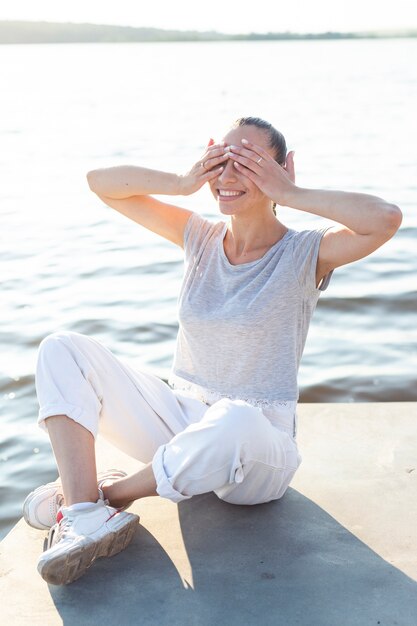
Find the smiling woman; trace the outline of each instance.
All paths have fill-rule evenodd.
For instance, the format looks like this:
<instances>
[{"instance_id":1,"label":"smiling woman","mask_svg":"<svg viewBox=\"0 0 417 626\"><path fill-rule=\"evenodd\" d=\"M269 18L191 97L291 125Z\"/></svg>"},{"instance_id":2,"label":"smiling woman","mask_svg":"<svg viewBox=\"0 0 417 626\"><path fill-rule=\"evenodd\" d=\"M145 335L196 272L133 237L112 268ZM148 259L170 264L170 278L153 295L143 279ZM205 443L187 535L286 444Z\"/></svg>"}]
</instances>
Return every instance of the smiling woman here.
<instances>
[{"instance_id":1,"label":"smiling woman","mask_svg":"<svg viewBox=\"0 0 417 626\"><path fill-rule=\"evenodd\" d=\"M133 500L154 494L177 502L211 490L228 503L250 505L282 498L301 461L296 441L298 388L297 375L310 321L319 298L335 268L368 255L395 234L401 222L401 210L373 195L299 188L295 183L294 153L286 153L285 138L269 124L257 118L241 118L218 143L211 139L203 155L184 176L131 165L90 171L87 176L90 187L104 203L184 249L185 273L179 299L179 328L174 363L168 386L153 375L132 370L94 339L72 332L51 334L40 345L36 380L40 406L39 423L49 433L62 481L37 488L27 499L24 512L26 521L34 527L51 528L48 547L39 560L38 569L45 580L55 584L69 583L82 575L98 556L110 556L129 544L139 519L123 509ZM97 478L93 443L98 431L131 456L146 464L130 477L114 471ZM208 182L219 209L230 221L211 222L192 211L154 199L151 194L190 195L199 189ZM273 212L274 203L334 220L335 226L299 232L286 227Z\"/></svg>"},{"instance_id":2,"label":"smiling woman","mask_svg":"<svg viewBox=\"0 0 417 626\"><path fill-rule=\"evenodd\" d=\"M280 166L281 165L286 170L287 148L284 136L269 123L259 118L251 117L245 117L237 120L233 126L231 131L225 142L225 150L232 153L233 139L233 131L243 127L247 127L247 133L249 137L254 132L262 137L262 142L267 150ZM221 198L231 197L234 195L242 195L245 191L232 191L225 188L221 189L222 179L227 178L227 173L222 171L217 182L218 184L217 193ZM262 156L256 159L256 163L259 167L262 162ZM290 153L290 167L293 167L292 158L294 153ZM211 182L212 191L216 198L216 189ZM272 202L272 209L275 215L276 202ZM256 130L261 131L261 133L256 133Z\"/></svg>"}]
</instances>

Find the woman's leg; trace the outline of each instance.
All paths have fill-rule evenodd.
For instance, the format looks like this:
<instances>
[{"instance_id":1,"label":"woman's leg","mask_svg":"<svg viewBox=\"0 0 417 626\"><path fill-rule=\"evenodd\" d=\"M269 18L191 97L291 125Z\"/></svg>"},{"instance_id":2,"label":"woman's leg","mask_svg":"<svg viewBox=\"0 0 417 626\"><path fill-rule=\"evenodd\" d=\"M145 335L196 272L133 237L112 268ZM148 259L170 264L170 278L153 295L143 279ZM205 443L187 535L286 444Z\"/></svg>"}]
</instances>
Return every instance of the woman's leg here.
<instances>
[{"instance_id":1,"label":"woman's leg","mask_svg":"<svg viewBox=\"0 0 417 626\"><path fill-rule=\"evenodd\" d=\"M154 474L151 461L137 472L108 485L104 484L102 488L105 498L108 499L111 505L118 508L124 506L128 503L143 497L153 496L157 496L157 486Z\"/></svg>"},{"instance_id":2,"label":"woman's leg","mask_svg":"<svg viewBox=\"0 0 417 626\"><path fill-rule=\"evenodd\" d=\"M285 492L301 460L294 440L285 432L273 426L260 410L244 402L224 399L211 406L199 422L191 425L157 450L153 460L153 465L159 495L178 502L195 495L213 491L223 500L236 504L256 504L280 498Z\"/></svg>"},{"instance_id":3,"label":"woman's leg","mask_svg":"<svg viewBox=\"0 0 417 626\"><path fill-rule=\"evenodd\" d=\"M47 417L46 425L57 464L61 480L66 505L69 506L75 503L84 502L96 502L99 498L97 483L94 437L85 427L64 415Z\"/></svg>"},{"instance_id":4,"label":"woman's leg","mask_svg":"<svg viewBox=\"0 0 417 626\"><path fill-rule=\"evenodd\" d=\"M295 443L287 434L274 427L260 411L243 402L223 400L208 408L195 399L179 400L165 383L149 375L134 372L122 364L105 348L93 340L75 333L62 333L49 337L40 353L37 381L41 422L51 416L64 415L78 423L95 436L100 423L101 432L119 448L148 465L135 474L103 489L112 503L129 501L155 492L172 500L179 501L199 493L214 491L223 499L238 503L255 503L280 497L300 462ZM74 468L65 438L61 436L66 453L56 452L62 467L62 482L72 483L64 474L73 474ZM85 442L82 454L89 475L87 492L91 493L91 464L93 445ZM81 498L77 491L72 497Z\"/></svg>"},{"instance_id":5,"label":"woman's leg","mask_svg":"<svg viewBox=\"0 0 417 626\"><path fill-rule=\"evenodd\" d=\"M47 338L40 346L36 380L37 390L40 406L39 423L48 431L60 473L65 501L57 516L58 523L51 528L48 539L48 547L38 560L38 571L45 580L54 584L65 584L79 578L98 557L111 556L127 546L137 528L138 516L125 511L120 511L98 498L94 440L100 426L110 440L126 452L144 462L151 460L157 448L170 439L188 423L179 403L171 390L156 377L135 372L121 363L105 348L90 338L74 333L58 333ZM125 504L124 493L134 492L133 498L154 493L156 485L151 466L146 467L117 487ZM56 485L47 485L38 489L28 497L34 511L39 501L46 503L47 510L56 511L58 491Z\"/></svg>"},{"instance_id":6,"label":"woman's leg","mask_svg":"<svg viewBox=\"0 0 417 626\"><path fill-rule=\"evenodd\" d=\"M145 463L150 462L157 448L187 426L189 421L172 391L165 383L151 375L134 371L122 363L106 348L91 338L75 333L64 332L49 336L42 342L39 352L36 380L37 390L40 405L39 424L49 432L62 483L66 503L97 500L97 484L94 447L94 440L100 428L100 432L115 445L131 456ZM120 488L133 485L137 497L155 492L151 474L140 470L131 481L121 482ZM195 419L199 419L198 410Z\"/></svg>"},{"instance_id":7,"label":"woman's leg","mask_svg":"<svg viewBox=\"0 0 417 626\"><path fill-rule=\"evenodd\" d=\"M69 506L76 503L85 502L96 502L99 497L97 482L97 476L94 439L89 431L66 416L52 416L46 419L46 424L60 475L66 505ZM118 479L115 485L103 486L104 497L108 500L113 507L119 508L139 498L158 495L156 491L156 483L152 468L152 463L148 463L137 472L125 478Z\"/></svg>"},{"instance_id":8,"label":"woman's leg","mask_svg":"<svg viewBox=\"0 0 417 626\"><path fill-rule=\"evenodd\" d=\"M113 483L111 487L104 487L105 496L118 507L131 500L153 494L156 475L156 489L158 494L175 502L181 501L195 495L213 491L223 500L236 504L256 504L280 498L285 492L301 460L294 439L286 432L272 425L261 411L243 402L224 399L210 407L198 423L193 423L158 449L151 463L136 474ZM151 488L145 491L145 484Z\"/></svg>"}]
</instances>

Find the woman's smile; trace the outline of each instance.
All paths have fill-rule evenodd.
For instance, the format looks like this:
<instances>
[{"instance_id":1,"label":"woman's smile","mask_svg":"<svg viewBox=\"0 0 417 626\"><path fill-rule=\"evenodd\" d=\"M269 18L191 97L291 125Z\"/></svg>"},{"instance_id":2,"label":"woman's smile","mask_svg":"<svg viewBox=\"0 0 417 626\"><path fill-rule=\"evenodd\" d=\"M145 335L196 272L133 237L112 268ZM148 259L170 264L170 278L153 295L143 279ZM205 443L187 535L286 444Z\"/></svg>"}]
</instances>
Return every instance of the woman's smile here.
<instances>
[{"instance_id":1,"label":"woman's smile","mask_svg":"<svg viewBox=\"0 0 417 626\"><path fill-rule=\"evenodd\" d=\"M226 201L227 202L232 201L242 196L247 192L240 190L226 189L218 188L217 190L218 200Z\"/></svg>"}]
</instances>

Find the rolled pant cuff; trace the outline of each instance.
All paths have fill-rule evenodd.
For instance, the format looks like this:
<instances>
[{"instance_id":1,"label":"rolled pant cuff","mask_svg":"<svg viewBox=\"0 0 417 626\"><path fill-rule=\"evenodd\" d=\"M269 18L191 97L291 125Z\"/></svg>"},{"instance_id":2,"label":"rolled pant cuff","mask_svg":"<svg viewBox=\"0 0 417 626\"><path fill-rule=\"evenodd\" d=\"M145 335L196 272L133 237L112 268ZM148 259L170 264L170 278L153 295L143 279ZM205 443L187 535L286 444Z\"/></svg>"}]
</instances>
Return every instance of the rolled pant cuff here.
<instances>
[{"instance_id":1,"label":"rolled pant cuff","mask_svg":"<svg viewBox=\"0 0 417 626\"><path fill-rule=\"evenodd\" d=\"M91 422L91 420L83 408L67 403L60 403L58 404L50 404L40 408L38 418L38 426L47 432L47 427L44 421L49 417L60 415L65 415L88 430L93 436L95 440L97 437L97 428L95 428Z\"/></svg>"},{"instance_id":2,"label":"rolled pant cuff","mask_svg":"<svg viewBox=\"0 0 417 626\"><path fill-rule=\"evenodd\" d=\"M162 445L158 449L155 454L152 461L152 467L155 477L157 485L156 491L161 497L166 498L176 503L191 498L191 496L184 495L174 489L166 473L163 461L165 449L166 445Z\"/></svg>"}]
</instances>

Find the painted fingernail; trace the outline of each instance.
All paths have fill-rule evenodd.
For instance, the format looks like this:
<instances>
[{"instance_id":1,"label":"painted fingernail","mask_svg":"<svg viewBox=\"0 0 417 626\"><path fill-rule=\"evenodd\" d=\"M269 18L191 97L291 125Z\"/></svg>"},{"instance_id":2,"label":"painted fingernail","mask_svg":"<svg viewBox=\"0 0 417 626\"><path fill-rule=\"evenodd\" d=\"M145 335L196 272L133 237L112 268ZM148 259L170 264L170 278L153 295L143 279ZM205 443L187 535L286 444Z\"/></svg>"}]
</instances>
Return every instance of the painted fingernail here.
<instances>
[{"instance_id":1,"label":"painted fingernail","mask_svg":"<svg viewBox=\"0 0 417 626\"><path fill-rule=\"evenodd\" d=\"M243 138L242 137L241 142L244 144L248 144L249 142L247 139Z\"/></svg>"}]
</instances>

